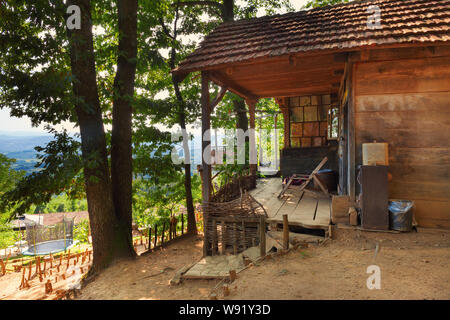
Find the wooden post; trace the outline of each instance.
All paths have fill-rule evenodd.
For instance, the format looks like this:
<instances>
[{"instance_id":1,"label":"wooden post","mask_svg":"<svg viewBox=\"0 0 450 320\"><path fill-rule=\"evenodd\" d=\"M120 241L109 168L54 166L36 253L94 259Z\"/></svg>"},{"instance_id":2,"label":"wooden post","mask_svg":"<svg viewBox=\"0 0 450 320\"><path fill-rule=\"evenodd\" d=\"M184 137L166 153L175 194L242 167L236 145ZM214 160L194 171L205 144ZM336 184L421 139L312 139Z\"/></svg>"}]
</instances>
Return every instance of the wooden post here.
<instances>
[{"instance_id":1,"label":"wooden post","mask_svg":"<svg viewBox=\"0 0 450 320\"><path fill-rule=\"evenodd\" d=\"M233 223L233 252L235 256L237 253L237 227L236 223Z\"/></svg>"},{"instance_id":2,"label":"wooden post","mask_svg":"<svg viewBox=\"0 0 450 320\"><path fill-rule=\"evenodd\" d=\"M243 248L244 250L247 249L246 240L245 226L245 222L243 220L242 222L242 230L243 228L242 232L243 244Z\"/></svg>"},{"instance_id":3,"label":"wooden post","mask_svg":"<svg viewBox=\"0 0 450 320\"><path fill-rule=\"evenodd\" d=\"M148 249L152 248L151 247L151 241L152 229L150 226L148 229L148 239L149 237L148 242Z\"/></svg>"},{"instance_id":4,"label":"wooden post","mask_svg":"<svg viewBox=\"0 0 450 320\"><path fill-rule=\"evenodd\" d=\"M265 225L266 227L265 217L264 215L260 215L260 224L259 229L260 235L259 233L260 241L260 256L263 257L266 255L266 242Z\"/></svg>"},{"instance_id":5,"label":"wooden post","mask_svg":"<svg viewBox=\"0 0 450 320\"><path fill-rule=\"evenodd\" d=\"M0 263L2 270L2 275L5 275L6 273L6 267L2 259L0 259Z\"/></svg>"},{"instance_id":6,"label":"wooden post","mask_svg":"<svg viewBox=\"0 0 450 320\"><path fill-rule=\"evenodd\" d=\"M288 250L289 248L289 229L288 220L288 216L287 214L283 214L283 248L284 250Z\"/></svg>"},{"instance_id":7,"label":"wooden post","mask_svg":"<svg viewBox=\"0 0 450 320\"><path fill-rule=\"evenodd\" d=\"M36 263L35 261L36 267L36 273L39 273L40 275L40 257L38 257L40 256L36 257Z\"/></svg>"},{"instance_id":8,"label":"wooden post","mask_svg":"<svg viewBox=\"0 0 450 320\"><path fill-rule=\"evenodd\" d=\"M210 201L211 191L211 167L210 162L211 158L210 145L211 136L210 131L210 105L209 82L209 75L207 71L202 71L201 76L201 95L202 117L202 169L203 173L202 190L202 202L205 204ZM203 254L205 257L208 253L208 236L206 224L207 222L207 213L203 212L204 239ZM207 159L204 159L206 155Z\"/></svg>"},{"instance_id":9,"label":"wooden post","mask_svg":"<svg viewBox=\"0 0 450 320\"><path fill-rule=\"evenodd\" d=\"M212 221L213 230L212 233L212 255L216 255L217 253L217 228L216 221L214 218Z\"/></svg>"},{"instance_id":10,"label":"wooden post","mask_svg":"<svg viewBox=\"0 0 450 320\"><path fill-rule=\"evenodd\" d=\"M255 107L258 100L246 100L249 110L249 117L250 115L249 124L250 126L249 137L250 151L249 149L250 170L250 174L252 177L252 183L254 188L256 185L257 160L256 142L255 135Z\"/></svg>"},{"instance_id":11,"label":"wooden post","mask_svg":"<svg viewBox=\"0 0 450 320\"><path fill-rule=\"evenodd\" d=\"M156 247L157 243L157 224L155 224L154 229L154 235L155 233L154 242L154 248Z\"/></svg>"},{"instance_id":12,"label":"wooden post","mask_svg":"<svg viewBox=\"0 0 450 320\"><path fill-rule=\"evenodd\" d=\"M177 229L178 219L176 218L174 218L173 229L173 238L176 238L177 236Z\"/></svg>"},{"instance_id":13,"label":"wooden post","mask_svg":"<svg viewBox=\"0 0 450 320\"><path fill-rule=\"evenodd\" d=\"M164 221L163 226L162 233L161 242L161 246L164 242L165 230L166 223Z\"/></svg>"},{"instance_id":14,"label":"wooden post","mask_svg":"<svg viewBox=\"0 0 450 320\"><path fill-rule=\"evenodd\" d=\"M287 102L287 98L283 98L279 99L276 99L276 101L280 107L281 112L283 115L284 136L283 137L284 145L284 149L289 148L290 148L290 118L288 106Z\"/></svg>"},{"instance_id":15,"label":"wooden post","mask_svg":"<svg viewBox=\"0 0 450 320\"><path fill-rule=\"evenodd\" d=\"M184 232L184 215L182 212L181 217L181 233L183 236Z\"/></svg>"},{"instance_id":16,"label":"wooden post","mask_svg":"<svg viewBox=\"0 0 450 320\"><path fill-rule=\"evenodd\" d=\"M355 132L354 121L355 111L354 98L355 75L356 65L350 61L348 64L349 71L348 76L348 82L350 86L348 90L348 108L347 112L348 134L348 148L347 152L348 160L348 175L347 179L348 189L348 194L350 197L351 201L355 201L355 179L356 175L355 170Z\"/></svg>"},{"instance_id":17,"label":"wooden post","mask_svg":"<svg viewBox=\"0 0 450 320\"><path fill-rule=\"evenodd\" d=\"M221 254L224 255L225 255L226 245L226 230L225 223L223 220L221 223L221 244L222 242L221 249Z\"/></svg>"}]
</instances>

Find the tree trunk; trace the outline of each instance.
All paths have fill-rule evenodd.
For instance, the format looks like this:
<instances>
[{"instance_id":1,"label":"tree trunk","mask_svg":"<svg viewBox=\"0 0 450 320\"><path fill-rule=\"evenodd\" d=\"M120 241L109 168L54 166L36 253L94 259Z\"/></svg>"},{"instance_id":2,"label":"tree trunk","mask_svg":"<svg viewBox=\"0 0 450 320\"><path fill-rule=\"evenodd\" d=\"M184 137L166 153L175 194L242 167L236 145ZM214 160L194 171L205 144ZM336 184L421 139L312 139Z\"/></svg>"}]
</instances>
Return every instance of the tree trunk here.
<instances>
[{"instance_id":1,"label":"tree trunk","mask_svg":"<svg viewBox=\"0 0 450 320\"><path fill-rule=\"evenodd\" d=\"M224 22L234 21L234 0L224 0L223 3L222 17Z\"/></svg>"},{"instance_id":2,"label":"tree trunk","mask_svg":"<svg viewBox=\"0 0 450 320\"><path fill-rule=\"evenodd\" d=\"M132 237L132 107L131 102L133 98L134 92L136 65L137 43L137 9L138 5L137 0L118 0L118 18L119 38L117 70L114 82L114 90L113 113L111 145L111 170L113 199L116 215L120 224L120 237L124 239L125 248L122 253L125 256L135 257L136 254L133 248Z\"/></svg>"},{"instance_id":3,"label":"tree trunk","mask_svg":"<svg viewBox=\"0 0 450 320\"><path fill-rule=\"evenodd\" d=\"M81 29L68 30L70 45L71 69L75 79L73 83L73 92L76 99L75 108L80 128L82 155L84 162L84 170L85 184L88 206L90 225L93 243L93 262L90 274L94 273L106 267L120 250L121 244L117 236L119 225L115 213L112 197L112 188L109 173L106 146L106 142L96 80L96 75L94 55L91 16L90 0L78 0L68 4L74 4L79 6L81 10Z\"/></svg>"},{"instance_id":4,"label":"tree trunk","mask_svg":"<svg viewBox=\"0 0 450 320\"><path fill-rule=\"evenodd\" d=\"M189 162L184 164L185 177L184 181L186 202L187 216L187 233L197 234L197 230L195 216L195 212L193 202L192 192L191 173L191 166ZM179 86L179 84L174 75L172 75L172 80L174 87L175 94L178 102L179 124L182 130L186 130L186 113L184 101ZM176 13L174 25L174 29L173 40L169 65L172 70L175 68L176 53L175 43L177 36L177 25L179 14L179 9L178 4L176 8ZM183 138L183 150L189 150L188 142Z\"/></svg>"},{"instance_id":5,"label":"tree trunk","mask_svg":"<svg viewBox=\"0 0 450 320\"><path fill-rule=\"evenodd\" d=\"M236 126L238 129L242 129L245 133L248 130L249 126L249 121L247 115L247 110L245 102L242 98L238 97L233 102L233 109L237 117L237 121ZM247 142L247 138L246 136L246 140Z\"/></svg>"},{"instance_id":6,"label":"tree trunk","mask_svg":"<svg viewBox=\"0 0 450 320\"><path fill-rule=\"evenodd\" d=\"M237 99L233 101L234 111L237 117L237 121L236 128L244 130L245 133L248 129L248 117L247 117L245 101L240 97L236 97ZM234 0L224 0L223 3L222 18L224 22L234 21ZM246 142L248 142L248 137L246 137Z\"/></svg>"},{"instance_id":7,"label":"tree trunk","mask_svg":"<svg viewBox=\"0 0 450 320\"><path fill-rule=\"evenodd\" d=\"M191 166L189 162L184 164L185 177L184 181L187 213L187 233L197 234L197 230L195 216L195 212L193 202L192 192L191 177ZM182 130L186 130L185 118L185 114L184 101L181 95L178 84L173 78L175 90L179 104L179 108L180 126ZM188 143L184 138L183 140L183 146L184 150L189 150Z\"/></svg>"}]
</instances>

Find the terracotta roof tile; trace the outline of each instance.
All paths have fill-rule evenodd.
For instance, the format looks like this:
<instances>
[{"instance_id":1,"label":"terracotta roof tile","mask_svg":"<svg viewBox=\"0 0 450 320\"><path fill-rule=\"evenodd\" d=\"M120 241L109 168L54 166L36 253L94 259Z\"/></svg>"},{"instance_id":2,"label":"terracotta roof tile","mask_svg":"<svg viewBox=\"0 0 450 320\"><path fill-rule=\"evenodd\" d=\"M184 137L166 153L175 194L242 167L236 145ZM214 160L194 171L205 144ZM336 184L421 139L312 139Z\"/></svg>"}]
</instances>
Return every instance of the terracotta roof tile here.
<instances>
[{"instance_id":1,"label":"terracotta roof tile","mask_svg":"<svg viewBox=\"0 0 450 320\"><path fill-rule=\"evenodd\" d=\"M225 23L220 25L204 39L199 48L184 60L175 71L180 72L189 72L232 62L241 62L267 56L278 56L300 52L320 50L349 49L373 45L437 42L449 41L450 17L450 0L374 0L372 1L357 1L346 4L325 7L311 10ZM380 8L382 29L372 30L367 28L368 8L372 5L376 5Z\"/></svg>"}]
</instances>

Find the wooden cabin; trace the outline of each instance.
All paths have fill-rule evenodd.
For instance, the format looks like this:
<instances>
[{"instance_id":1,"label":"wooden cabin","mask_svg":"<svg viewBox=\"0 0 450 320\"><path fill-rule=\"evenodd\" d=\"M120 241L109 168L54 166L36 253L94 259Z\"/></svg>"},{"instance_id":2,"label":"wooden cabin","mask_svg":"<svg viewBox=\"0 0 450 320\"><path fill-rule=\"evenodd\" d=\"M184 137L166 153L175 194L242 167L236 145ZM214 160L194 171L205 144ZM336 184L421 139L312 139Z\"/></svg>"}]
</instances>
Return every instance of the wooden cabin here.
<instances>
[{"instance_id":1,"label":"wooden cabin","mask_svg":"<svg viewBox=\"0 0 450 320\"><path fill-rule=\"evenodd\" d=\"M389 171L392 177L389 183L389 198L415 200L415 218L420 226L450 228L450 2L442 0L381 0L356 2L298 12L225 23L219 26L205 38L200 47L173 71L180 80L192 72L202 72L202 132L210 128L210 113L215 103L208 92L210 81L246 99L250 116L250 127L255 128L255 103L262 98L276 98L284 117L284 148L281 152L281 171L283 175L314 168L323 156L328 156L327 167L339 173L339 193L349 195L353 201L359 192L356 179L358 166L362 164L362 143L375 141L389 143ZM368 23L373 17L373 4L379 8L380 18L378 27ZM203 183L203 199L208 202L210 194L210 183ZM204 178L209 179L211 167L203 162ZM210 143L204 140L204 148ZM257 171L253 165L252 174Z\"/></svg>"}]
</instances>

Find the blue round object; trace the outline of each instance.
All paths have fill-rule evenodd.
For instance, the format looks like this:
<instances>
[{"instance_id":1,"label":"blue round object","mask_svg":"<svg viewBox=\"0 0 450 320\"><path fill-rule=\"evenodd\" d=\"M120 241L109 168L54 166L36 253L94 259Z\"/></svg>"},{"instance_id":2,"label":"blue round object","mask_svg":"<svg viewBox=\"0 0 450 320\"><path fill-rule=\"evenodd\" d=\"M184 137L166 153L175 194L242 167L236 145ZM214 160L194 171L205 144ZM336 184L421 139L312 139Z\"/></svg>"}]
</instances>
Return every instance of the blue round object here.
<instances>
[{"instance_id":1,"label":"blue round object","mask_svg":"<svg viewBox=\"0 0 450 320\"><path fill-rule=\"evenodd\" d=\"M73 239L58 239L60 240L55 240L44 242L39 243L30 246L21 253L24 255L32 256L37 255L47 255L67 250L74 246L78 241L73 241Z\"/></svg>"}]
</instances>

